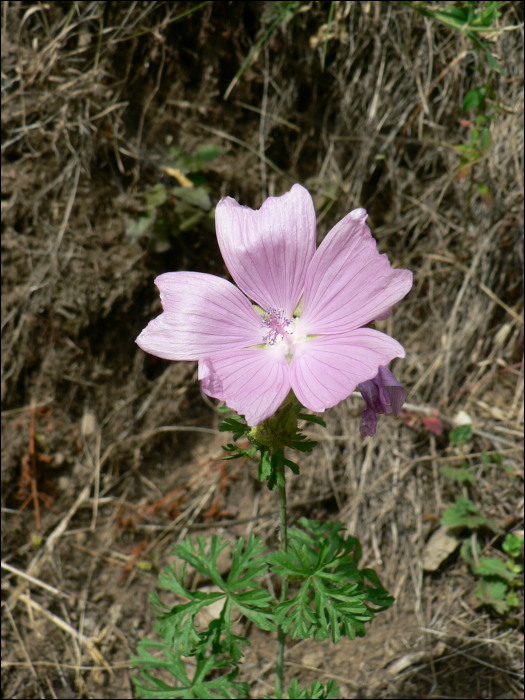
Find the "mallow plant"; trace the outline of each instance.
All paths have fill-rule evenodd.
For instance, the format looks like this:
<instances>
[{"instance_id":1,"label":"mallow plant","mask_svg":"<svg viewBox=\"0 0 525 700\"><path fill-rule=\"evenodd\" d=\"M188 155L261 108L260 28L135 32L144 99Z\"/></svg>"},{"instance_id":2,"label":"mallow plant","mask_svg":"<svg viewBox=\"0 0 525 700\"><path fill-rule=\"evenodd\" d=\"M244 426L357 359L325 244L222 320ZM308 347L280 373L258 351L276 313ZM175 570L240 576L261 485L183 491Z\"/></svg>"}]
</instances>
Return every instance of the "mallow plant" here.
<instances>
[{"instance_id":1,"label":"mallow plant","mask_svg":"<svg viewBox=\"0 0 525 700\"><path fill-rule=\"evenodd\" d=\"M182 540L172 552L183 566L169 566L160 577L160 585L174 596L170 606L153 593L151 598L159 639L143 638L131 663L141 669L134 681L138 695L147 698L248 698L248 684L237 680L248 638L239 635L235 621L243 617L268 633L277 632L275 698L335 698L339 690L333 681L302 689L295 679L286 690L283 686L283 660L287 641L312 637L317 640L363 637L374 616L394 603L371 568L360 569L361 545L339 522L300 519L294 527L287 528L286 469L299 475L299 464L292 459L294 452L309 452L317 445L299 430L300 420L326 425L318 415L359 390L365 402L360 431L363 437L375 435L378 413L398 414L407 392L386 367L394 358L406 356L401 343L373 328L373 322L390 317L394 305L412 288L412 272L393 268L386 255L379 254L362 209L353 210L334 227L316 250L316 215L310 193L298 183L284 196L268 198L259 210L253 210L226 196L216 207L216 231L221 254L235 284L217 276L185 271L162 274L156 280L164 312L144 329L136 341L144 351L172 361L198 361L198 376L205 394L222 402L225 418L220 430L234 434L225 458L258 457L258 479L277 492L280 506L280 548L269 552L261 537L240 538L233 548L230 574L220 575L216 559L229 543L214 535L209 543L202 538ZM193 590L186 584L190 570L212 581L212 590ZM200 611L219 602L221 611L207 626L202 626ZM270 576L275 585L264 586Z\"/></svg>"}]
</instances>

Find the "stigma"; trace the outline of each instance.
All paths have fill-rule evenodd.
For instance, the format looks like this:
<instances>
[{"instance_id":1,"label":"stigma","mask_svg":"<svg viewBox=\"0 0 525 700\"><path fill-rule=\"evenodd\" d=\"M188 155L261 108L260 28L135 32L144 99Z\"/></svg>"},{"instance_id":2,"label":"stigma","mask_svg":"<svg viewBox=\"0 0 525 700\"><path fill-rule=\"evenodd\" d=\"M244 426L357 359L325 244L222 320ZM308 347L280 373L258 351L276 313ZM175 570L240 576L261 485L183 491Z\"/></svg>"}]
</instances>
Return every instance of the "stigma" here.
<instances>
[{"instance_id":1,"label":"stigma","mask_svg":"<svg viewBox=\"0 0 525 700\"><path fill-rule=\"evenodd\" d=\"M271 346L275 345L279 342L285 341L289 344L294 341L289 336L293 335L293 320L285 318L284 310L280 309L272 309L270 308L263 318L261 323L261 327L268 330L262 339L264 343Z\"/></svg>"}]
</instances>

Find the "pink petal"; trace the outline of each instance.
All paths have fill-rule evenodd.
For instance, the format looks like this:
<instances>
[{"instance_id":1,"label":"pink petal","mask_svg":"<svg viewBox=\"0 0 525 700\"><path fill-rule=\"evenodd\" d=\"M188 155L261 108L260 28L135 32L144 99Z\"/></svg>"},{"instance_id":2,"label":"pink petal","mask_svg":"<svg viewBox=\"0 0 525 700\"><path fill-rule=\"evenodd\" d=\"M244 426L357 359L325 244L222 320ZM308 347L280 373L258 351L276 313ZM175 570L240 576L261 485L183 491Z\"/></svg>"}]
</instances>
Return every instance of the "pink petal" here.
<instances>
[{"instance_id":1,"label":"pink petal","mask_svg":"<svg viewBox=\"0 0 525 700\"><path fill-rule=\"evenodd\" d=\"M398 342L386 335L371 329L362 328L338 336L330 335L295 344L291 367L291 380L294 393L303 406L315 412L321 412L335 405L349 396L361 382L373 379L378 374L379 366L388 364L394 357L405 357L405 351Z\"/></svg>"},{"instance_id":2,"label":"pink petal","mask_svg":"<svg viewBox=\"0 0 525 700\"><path fill-rule=\"evenodd\" d=\"M232 198L223 198L216 207L216 227L218 242L225 262L233 278L241 290L264 309L282 309L287 318L291 318L301 296L308 266L315 252L316 238L316 216L311 196L305 188L296 183L288 193L280 197L269 197L258 211L240 205Z\"/></svg>"},{"instance_id":3,"label":"pink petal","mask_svg":"<svg viewBox=\"0 0 525 700\"><path fill-rule=\"evenodd\" d=\"M199 378L202 382L203 391L210 396L225 401L227 405L245 417L249 426L256 426L275 413L287 396L291 387L289 368L286 359L286 347L282 345L269 348L250 348L239 350L229 350L201 359L199 363Z\"/></svg>"},{"instance_id":4,"label":"pink petal","mask_svg":"<svg viewBox=\"0 0 525 700\"><path fill-rule=\"evenodd\" d=\"M378 253L376 243L365 223L367 215L365 209L357 209L349 214L332 229L323 241L312 259L306 278L299 332L307 334L339 333L366 325L376 319L386 318L391 307L407 294L412 286L412 272L392 269L387 257Z\"/></svg>"},{"instance_id":5,"label":"pink petal","mask_svg":"<svg viewBox=\"0 0 525 700\"><path fill-rule=\"evenodd\" d=\"M163 274L156 278L155 283L159 289L164 312L149 323L135 341L145 351L167 360L196 360L218 351L261 344L264 331L261 327L261 319L248 300L234 285L220 277L196 272L172 272Z\"/></svg>"}]
</instances>

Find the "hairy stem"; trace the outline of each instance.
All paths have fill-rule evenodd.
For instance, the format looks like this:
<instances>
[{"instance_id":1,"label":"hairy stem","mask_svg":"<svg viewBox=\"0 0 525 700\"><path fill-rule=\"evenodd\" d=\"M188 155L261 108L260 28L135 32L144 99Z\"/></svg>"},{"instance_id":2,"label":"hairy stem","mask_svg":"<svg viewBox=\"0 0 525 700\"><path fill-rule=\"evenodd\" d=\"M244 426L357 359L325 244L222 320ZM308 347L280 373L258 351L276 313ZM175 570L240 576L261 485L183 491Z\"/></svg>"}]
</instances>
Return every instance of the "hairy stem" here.
<instances>
[{"instance_id":1,"label":"hairy stem","mask_svg":"<svg viewBox=\"0 0 525 700\"><path fill-rule=\"evenodd\" d=\"M282 477L282 485L279 484L280 518L281 522L280 537L280 550L286 553L288 545L287 520L286 499L285 472L283 459L280 459L278 468ZM276 669L276 697L282 697L283 667L284 659L285 633L281 626L278 626L277 656ZM286 601L288 590L288 581L285 577L282 581L281 594L281 602Z\"/></svg>"}]
</instances>

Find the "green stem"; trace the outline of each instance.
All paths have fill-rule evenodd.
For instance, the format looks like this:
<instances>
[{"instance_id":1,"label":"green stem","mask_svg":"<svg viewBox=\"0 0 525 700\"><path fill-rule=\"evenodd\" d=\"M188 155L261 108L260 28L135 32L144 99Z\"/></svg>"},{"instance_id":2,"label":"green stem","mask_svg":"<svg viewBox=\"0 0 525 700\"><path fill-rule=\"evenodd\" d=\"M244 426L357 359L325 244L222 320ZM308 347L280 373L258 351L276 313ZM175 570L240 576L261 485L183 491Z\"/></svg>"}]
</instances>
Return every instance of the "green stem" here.
<instances>
[{"instance_id":1,"label":"green stem","mask_svg":"<svg viewBox=\"0 0 525 700\"><path fill-rule=\"evenodd\" d=\"M280 539L280 550L286 553L288 546L287 518L286 501L286 492L284 463L282 459L278 463L278 469L282 477L282 483L279 478L279 482L280 518L281 522ZM276 698L282 698L283 668L284 663L285 633L282 626L278 626L277 654L276 671ZM286 601L288 590L288 581L285 577L282 581L281 594L281 602Z\"/></svg>"}]
</instances>

